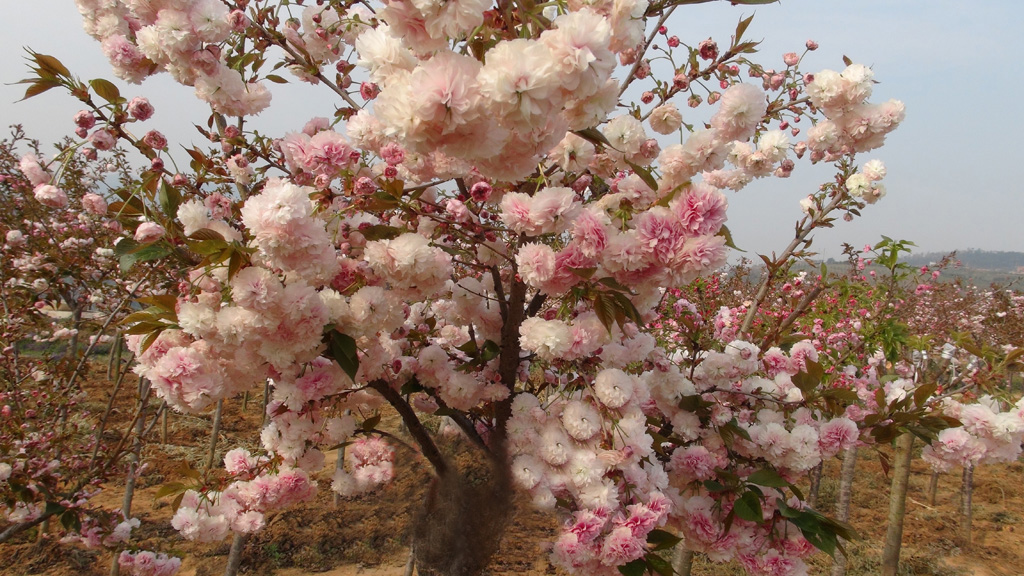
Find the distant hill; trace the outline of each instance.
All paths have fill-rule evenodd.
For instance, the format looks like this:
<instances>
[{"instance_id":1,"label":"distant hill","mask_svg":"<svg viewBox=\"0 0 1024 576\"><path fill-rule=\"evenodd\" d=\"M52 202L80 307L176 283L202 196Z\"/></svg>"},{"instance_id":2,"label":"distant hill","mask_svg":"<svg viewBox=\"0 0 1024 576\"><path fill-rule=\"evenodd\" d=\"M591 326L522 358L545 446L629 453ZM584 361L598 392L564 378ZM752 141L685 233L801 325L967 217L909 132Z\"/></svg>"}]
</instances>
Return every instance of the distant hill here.
<instances>
[{"instance_id":1,"label":"distant hill","mask_svg":"<svg viewBox=\"0 0 1024 576\"><path fill-rule=\"evenodd\" d=\"M960 264L946 269L943 274L944 279L961 278L981 287L993 285L1020 290L1024 289L1024 252L1006 252L969 249L955 252L955 258ZM915 267L935 265L950 253L940 252L913 253L902 261ZM831 268L841 266L843 263L830 258L826 264Z\"/></svg>"},{"instance_id":2,"label":"distant hill","mask_svg":"<svg viewBox=\"0 0 1024 576\"><path fill-rule=\"evenodd\" d=\"M975 249L956 251L956 259L962 263L963 267L976 270L997 271L1024 274L1024 252L987 251ZM936 252L927 252L929 253L913 254L903 259L909 264L916 266L923 266L940 260L948 254Z\"/></svg>"}]
</instances>

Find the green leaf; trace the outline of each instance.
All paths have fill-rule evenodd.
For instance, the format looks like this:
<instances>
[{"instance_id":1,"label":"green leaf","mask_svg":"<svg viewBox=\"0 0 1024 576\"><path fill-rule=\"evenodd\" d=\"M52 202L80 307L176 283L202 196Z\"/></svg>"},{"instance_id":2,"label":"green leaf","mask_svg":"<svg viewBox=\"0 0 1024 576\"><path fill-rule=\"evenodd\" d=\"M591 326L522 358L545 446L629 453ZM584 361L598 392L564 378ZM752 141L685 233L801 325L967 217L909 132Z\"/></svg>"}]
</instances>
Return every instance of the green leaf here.
<instances>
[{"instance_id":1,"label":"green leaf","mask_svg":"<svg viewBox=\"0 0 1024 576\"><path fill-rule=\"evenodd\" d=\"M683 396L678 403L678 407L682 410L689 412L696 412L711 405L711 403L703 399L703 397L699 394Z\"/></svg>"},{"instance_id":2,"label":"green leaf","mask_svg":"<svg viewBox=\"0 0 1024 576\"><path fill-rule=\"evenodd\" d=\"M98 95L105 100L113 104L122 100L119 90L112 82L101 78L90 80L89 84Z\"/></svg>"},{"instance_id":3,"label":"green leaf","mask_svg":"<svg viewBox=\"0 0 1024 576\"><path fill-rule=\"evenodd\" d=\"M917 407L923 407L928 400L934 394L937 389L938 383L937 381L932 381L919 386L914 393L914 402Z\"/></svg>"},{"instance_id":4,"label":"green leaf","mask_svg":"<svg viewBox=\"0 0 1024 576\"><path fill-rule=\"evenodd\" d=\"M43 514L52 516L53 515L62 514L66 509L66 507L57 502L53 502L47 501Z\"/></svg>"},{"instance_id":5,"label":"green leaf","mask_svg":"<svg viewBox=\"0 0 1024 576\"><path fill-rule=\"evenodd\" d=\"M415 377L404 383L400 391L401 395L409 395L417 392L421 392L425 390L425 389L419 382Z\"/></svg>"},{"instance_id":6,"label":"green leaf","mask_svg":"<svg viewBox=\"0 0 1024 576\"><path fill-rule=\"evenodd\" d=\"M74 532L81 532L81 520L77 511L76 510L68 509L60 515L60 523L67 531Z\"/></svg>"},{"instance_id":7,"label":"green leaf","mask_svg":"<svg viewBox=\"0 0 1024 576\"><path fill-rule=\"evenodd\" d=\"M264 77L273 83L282 84L287 84L289 80L277 75L271 74Z\"/></svg>"},{"instance_id":8,"label":"green leaf","mask_svg":"<svg viewBox=\"0 0 1024 576\"><path fill-rule=\"evenodd\" d=\"M190 250L204 256L212 256L221 252L228 248L230 245L222 239L210 239L206 240L196 241L190 240L186 242ZM197 234L202 231L201 229Z\"/></svg>"},{"instance_id":9,"label":"green leaf","mask_svg":"<svg viewBox=\"0 0 1024 576\"><path fill-rule=\"evenodd\" d=\"M705 488L710 492L724 492L729 491L729 488L717 481L708 479L703 482Z\"/></svg>"},{"instance_id":10,"label":"green leaf","mask_svg":"<svg viewBox=\"0 0 1024 576\"><path fill-rule=\"evenodd\" d=\"M347 375L354 381L359 368L359 362L357 348L355 341L352 337L332 329L328 335L329 340L328 344L331 355Z\"/></svg>"},{"instance_id":11,"label":"green leaf","mask_svg":"<svg viewBox=\"0 0 1024 576\"><path fill-rule=\"evenodd\" d=\"M663 558L655 554L647 554L645 558L648 569L657 573L663 576L674 576L674 571L670 563Z\"/></svg>"},{"instance_id":12,"label":"green leaf","mask_svg":"<svg viewBox=\"0 0 1024 576\"><path fill-rule=\"evenodd\" d=\"M683 538L662 530L656 529L650 532L647 537L647 543L651 546L650 550L655 551L662 550L671 548L678 544Z\"/></svg>"},{"instance_id":13,"label":"green leaf","mask_svg":"<svg viewBox=\"0 0 1024 576\"><path fill-rule=\"evenodd\" d=\"M754 15L752 15L742 20L741 19L737 26L735 34L734 43L738 43L747 29L750 23L752 22Z\"/></svg>"},{"instance_id":14,"label":"green leaf","mask_svg":"<svg viewBox=\"0 0 1024 576\"><path fill-rule=\"evenodd\" d=\"M593 144L611 147L610 143L607 139L604 134L595 128L586 128L588 129L574 131L575 134L589 141Z\"/></svg>"},{"instance_id":15,"label":"green leaf","mask_svg":"<svg viewBox=\"0 0 1024 576\"><path fill-rule=\"evenodd\" d=\"M594 296L592 304L595 312L602 324L610 334L612 330L612 326L615 321L615 309L613 299L608 297L603 293L599 293Z\"/></svg>"},{"instance_id":16,"label":"green leaf","mask_svg":"<svg viewBox=\"0 0 1024 576\"><path fill-rule=\"evenodd\" d=\"M57 58L52 56L33 52L30 51L30 53L37 64L42 70L56 76L70 77L71 73Z\"/></svg>"},{"instance_id":17,"label":"green leaf","mask_svg":"<svg viewBox=\"0 0 1024 576\"><path fill-rule=\"evenodd\" d=\"M158 201L165 215L169 218L175 218L182 198L177 188L167 183L165 180L161 179L158 191Z\"/></svg>"},{"instance_id":18,"label":"green leaf","mask_svg":"<svg viewBox=\"0 0 1024 576\"><path fill-rule=\"evenodd\" d=\"M756 493L748 491L734 502L733 510L738 518L748 521L758 523L764 522L763 512L760 499Z\"/></svg>"},{"instance_id":19,"label":"green leaf","mask_svg":"<svg viewBox=\"0 0 1024 576\"><path fill-rule=\"evenodd\" d=\"M739 248L735 244L729 228L723 224L716 236L721 236L725 238L725 244L729 247L740 252L747 252Z\"/></svg>"},{"instance_id":20,"label":"green leaf","mask_svg":"<svg viewBox=\"0 0 1024 576\"><path fill-rule=\"evenodd\" d=\"M358 232L364 236L368 241L387 240L393 239L403 234L402 230L395 227L384 225L372 225L358 229Z\"/></svg>"},{"instance_id":21,"label":"green leaf","mask_svg":"<svg viewBox=\"0 0 1024 576\"><path fill-rule=\"evenodd\" d=\"M146 245L132 252L125 254L119 258L119 262L122 272L126 273L135 263L153 260L165 257L171 253L170 248L163 242L157 243ZM124 239L119 244L124 243Z\"/></svg>"},{"instance_id":22,"label":"green leaf","mask_svg":"<svg viewBox=\"0 0 1024 576\"><path fill-rule=\"evenodd\" d=\"M52 88L60 86L60 82L55 80L47 79L40 79L30 83L29 87L27 88L24 96L21 101L26 100L50 90Z\"/></svg>"},{"instance_id":23,"label":"green leaf","mask_svg":"<svg viewBox=\"0 0 1024 576\"><path fill-rule=\"evenodd\" d=\"M362 428L365 432L369 432L375 429L380 422L382 417L379 413L371 418L367 418L363 423Z\"/></svg>"},{"instance_id":24,"label":"green leaf","mask_svg":"<svg viewBox=\"0 0 1024 576\"><path fill-rule=\"evenodd\" d=\"M639 559L628 563L628 564L618 567L619 572L625 576L643 576L647 568L647 564L643 559Z\"/></svg>"},{"instance_id":25,"label":"green leaf","mask_svg":"<svg viewBox=\"0 0 1024 576\"><path fill-rule=\"evenodd\" d=\"M780 488L789 486L790 483L784 480L778 472L773 469L767 468L756 471L747 478L748 482L761 486Z\"/></svg>"},{"instance_id":26,"label":"green leaf","mask_svg":"<svg viewBox=\"0 0 1024 576\"><path fill-rule=\"evenodd\" d=\"M626 162L631 168L651 190L656 191L658 190L658 185L650 170L627 160Z\"/></svg>"},{"instance_id":27,"label":"green leaf","mask_svg":"<svg viewBox=\"0 0 1024 576\"><path fill-rule=\"evenodd\" d=\"M185 491L187 488L185 484L180 482L170 482L159 487L153 498L157 500L170 496L178 495Z\"/></svg>"}]
</instances>

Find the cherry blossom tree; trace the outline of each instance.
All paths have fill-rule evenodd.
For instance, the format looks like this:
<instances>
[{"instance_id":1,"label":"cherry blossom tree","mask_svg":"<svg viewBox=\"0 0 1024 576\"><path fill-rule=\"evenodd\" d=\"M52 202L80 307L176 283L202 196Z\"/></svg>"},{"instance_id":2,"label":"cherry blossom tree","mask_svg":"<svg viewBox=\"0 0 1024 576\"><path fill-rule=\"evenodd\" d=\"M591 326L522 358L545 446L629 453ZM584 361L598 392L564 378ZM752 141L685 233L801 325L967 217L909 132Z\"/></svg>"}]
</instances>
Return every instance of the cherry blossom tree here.
<instances>
[{"instance_id":1,"label":"cherry blossom tree","mask_svg":"<svg viewBox=\"0 0 1024 576\"><path fill-rule=\"evenodd\" d=\"M752 18L743 18L728 41L685 39L670 34L671 14L689 2L614 1L542 5L500 1L350 3L189 0L77 0L86 30L99 41L118 78L131 85L164 71L211 106L211 114L184 170L159 131L135 132L154 112L144 99L126 96L108 79L80 80L54 57L34 53L26 97L61 86L86 106L75 119L77 144L88 155L128 146L146 160L109 205L125 235L111 245L122 272L159 264L184 279L126 319L136 371L171 408L192 413L269 382L268 420L259 454L233 449L225 459L225 473L181 485L173 525L187 540L216 541L235 535L229 574L247 535L263 529L266 515L314 496L327 449L347 445L347 467L336 470L330 489L347 496L370 491L395 475L388 432L380 428L382 409L396 412L436 477L426 506L429 529L413 527L415 559L422 573L476 574L485 567L508 520L513 486L565 518L551 560L574 574L630 574L671 569L655 551L680 542L717 560L737 559L750 574L800 574L815 547L833 553L850 531L802 503L796 477L859 441L856 422L821 405L819 352L812 344L784 339L806 303L778 323L758 320L763 303L793 261L807 256L814 230L854 217L884 196L884 165L858 156L879 147L904 116L900 101L872 102L872 70L848 61L842 71L805 69L813 42L767 66L751 60L757 44L744 38ZM728 258L727 190L738 191L764 177L788 177L800 161L833 164L835 176L804 200L793 243L772 258L742 318L682 353L651 334L666 321L659 308L671 292L706 281ZM249 128L248 117L273 112L271 84L299 81L334 95L336 108L275 139ZM475 447L490 480L474 487L440 449L425 421L446 416ZM33 190L40 203L58 207L61 189L43 184ZM471 513L471 503L487 500L488 514ZM144 564L129 552L123 566Z\"/></svg>"}]
</instances>

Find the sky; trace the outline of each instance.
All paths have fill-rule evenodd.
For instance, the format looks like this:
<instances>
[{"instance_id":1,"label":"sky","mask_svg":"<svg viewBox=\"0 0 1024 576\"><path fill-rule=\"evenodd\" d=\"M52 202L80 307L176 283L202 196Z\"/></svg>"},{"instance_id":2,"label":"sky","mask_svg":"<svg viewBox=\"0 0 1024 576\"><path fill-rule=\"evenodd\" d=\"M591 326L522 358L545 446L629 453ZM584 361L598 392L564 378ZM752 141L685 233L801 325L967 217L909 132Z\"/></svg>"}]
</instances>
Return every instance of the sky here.
<instances>
[{"instance_id":1,"label":"sky","mask_svg":"<svg viewBox=\"0 0 1024 576\"><path fill-rule=\"evenodd\" d=\"M768 67L783 68L782 53L801 50L807 38L816 40L821 47L804 59L803 70L843 69L842 55L872 67L877 82L871 101L903 100L908 115L883 148L865 154L861 160L877 158L886 163L888 196L864 211L864 217L817 233L812 249L827 257L840 257L842 242L858 246L879 241L882 235L914 241L922 252L943 252L967 249L1024 251L1024 185L1014 172L1023 163L1017 138L1024 133L1024 114L1019 100L1024 89L1024 11L1013 1L881 0L783 0L777 4L754 7L719 2L679 8L669 23L669 31L692 45L709 36L726 45L740 17L756 14L745 37L763 42L754 60ZM192 89L174 84L166 74L148 79L140 86L128 86L114 77L97 43L84 33L73 0L34 0L18 3L0 22L0 126L20 123L46 146L73 131L72 116L81 108L71 96L57 89L20 103L25 86L13 84L27 75L24 47L57 57L81 79L103 77L116 81L124 96L147 96L158 113L142 127L162 131L173 142L199 141L192 123L205 124L209 112L192 94ZM803 160L789 180L759 179L738 193L729 192L729 225L737 245L749 256L782 251L792 237L800 200L832 176L828 166L812 166ZM273 85L275 103L252 124L265 134L278 135L299 129L311 116L330 116L333 102L325 91L299 84ZM175 158L187 163L187 156L178 148Z\"/></svg>"}]
</instances>

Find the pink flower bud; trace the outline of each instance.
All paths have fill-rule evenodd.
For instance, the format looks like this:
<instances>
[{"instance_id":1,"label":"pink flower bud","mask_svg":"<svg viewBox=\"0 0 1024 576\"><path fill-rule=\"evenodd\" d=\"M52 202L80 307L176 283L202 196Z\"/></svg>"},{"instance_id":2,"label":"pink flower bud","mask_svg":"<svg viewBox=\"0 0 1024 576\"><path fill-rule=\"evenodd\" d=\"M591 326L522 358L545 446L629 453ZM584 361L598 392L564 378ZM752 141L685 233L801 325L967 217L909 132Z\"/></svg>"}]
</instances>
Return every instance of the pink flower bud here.
<instances>
[{"instance_id":1,"label":"pink flower bud","mask_svg":"<svg viewBox=\"0 0 1024 576\"><path fill-rule=\"evenodd\" d=\"M816 50L819 46L817 42L809 39L805 44L805 46L807 50L812 51Z\"/></svg>"},{"instance_id":2,"label":"pink flower bud","mask_svg":"<svg viewBox=\"0 0 1024 576\"><path fill-rule=\"evenodd\" d=\"M227 19L234 32L242 32L249 26L250 20L242 10L233 10L229 14Z\"/></svg>"},{"instance_id":3,"label":"pink flower bud","mask_svg":"<svg viewBox=\"0 0 1024 576\"><path fill-rule=\"evenodd\" d=\"M68 197L64 191L52 185L46 184L39 184L34 189L34 195L37 201L46 206L53 208L63 208L67 206L68 202Z\"/></svg>"},{"instance_id":4,"label":"pink flower bud","mask_svg":"<svg viewBox=\"0 0 1024 576\"><path fill-rule=\"evenodd\" d=\"M97 150L106 151L112 149L116 143L116 139L110 131L106 129L100 129L93 132L89 137L90 142Z\"/></svg>"},{"instance_id":5,"label":"pink flower bud","mask_svg":"<svg viewBox=\"0 0 1024 576\"><path fill-rule=\"evenodd\" d=\"M134 235L134 240L141 244L152 243L162 238L165 234L165 228L154 222L143 222L138 227Z\"/></svg>"},{"instance_id":6,"label":"pink flower bud","mask_svg":"<svg viewBox=\"0 0 1024 576\"><path fill-rule=\"evenodd\" d=\"M74 117L74 122L77 127L87 130L91 129L95 126L96 120L91 111L83 110L76 113Z\"/></svg>"},{"instance_id":7,"label":"pink flower bud","mask_svg":"<svg viewBox=\"0 0 1024 576\"><path fill-rule=\"evenodd\" d=\"M581 194L589 187L593 180L593 177L589 174L584 174L579 177L572 183L571 187L576 193Z\"/></svg>"},{"instance_id":8,"label":"pink flower bud","mask_svg":"<svg viewBox=\"0 0 1024 576\"><path fill-rule=\"evenodd\" d=\"M108 209L107 203L103 197L93 193L86 193L81 200L83 207L89 213L100 216L105 215Z\"/></svg>"},{"instance_id":9,"label":"pink flower bud","mask_svg":"<svg viewBox=\"0 0 1024 576\"><path fill-rule=\"evenodd\" d=\"M155 111L154 108L146 98L139 97L135 97L128 103L127 110L130 116L140 121L145 121L152 117Z\"/></svg>"},{"instance_id":10,"label":"pink flower bud","mask_svg":"<svg viewBox=\"0 0 1024 576\"><path fill-rule=\"evenodd\" d=\"M677 36L673 36L668 38L667 43L669 47L674 48L679 46L680 45L680 41L678 37Z\"/></svg>"},{"instance_id":11,"label":"pink flower bud","mask_svg":"<svg viewBox=\"0 0 1024 576\"><path fill-rule=\"evenodd\" d=\"M784 53L783 60L787 66L796 66L799 62L800 58L795 52Z\"/></svg>"},{"instance_id":12,"label":"pink flower bud","mask_svg":"<svg viewBox=\"0 0 1024 576\"><path fill-rule=\"evenodd\" d=\"M717 43L710 38L700 42L698 47L700 57L705 60L713 60L717 58L719 53Z\"/></svg>"},{"instance_id":13,"label":"pink flower bud","mask_svg":"<svg viewBox=\"0 0 1024 576\"><path fill-rule=\"evenodd\" d=\"M636 68L635 73L635 77L638 79L645 79L650 75L651 71L650 63L644 59Z\"/></svg>"},{"instance_id":14,"label":"pink flower bud","mask_svg":"<svg viewBox=\"0 0 1024 576\"><path fill-rule=\"evenodd\" d=\"M371 100L375 98L381 92L377 84L370 82L363 82L360 86L360 96L365 100Z\"/></svg>"},{"instance_id":15,"label":"pink flower bud","mask_svg":"<svg viewBox=\"0 0 1024 576\"><path fill-rule=\"evenodd\" d=\"M490 184L484 181L480 181L472 185L470 189L470 196L475 202L482 203L488 200L492 193L492 188Z\"/></svg>"},{"instance_id":16,"label":"pink flower bud","mask_svg":"<svg viewBox=\"0 0 1024 576\"><path fill-rule=\"evenodd\" d=\"M144 143L155 150L161 150L165 149L167 145L167 141L166 137L156 130L152 130L145 134L143 138Z\"/></svg>"},{"instance_id":17,"label":"pink flower bud","mask_svg":"<svg viewBox=\"0 0 1024 576\"><path fill-rule=\"evenodd\" d=\"M371 194L376 190L377 186L371 178L364 176L357 179L354 185L355 193L361 195L367 195Z\"/></svg>"}]
</instances>

